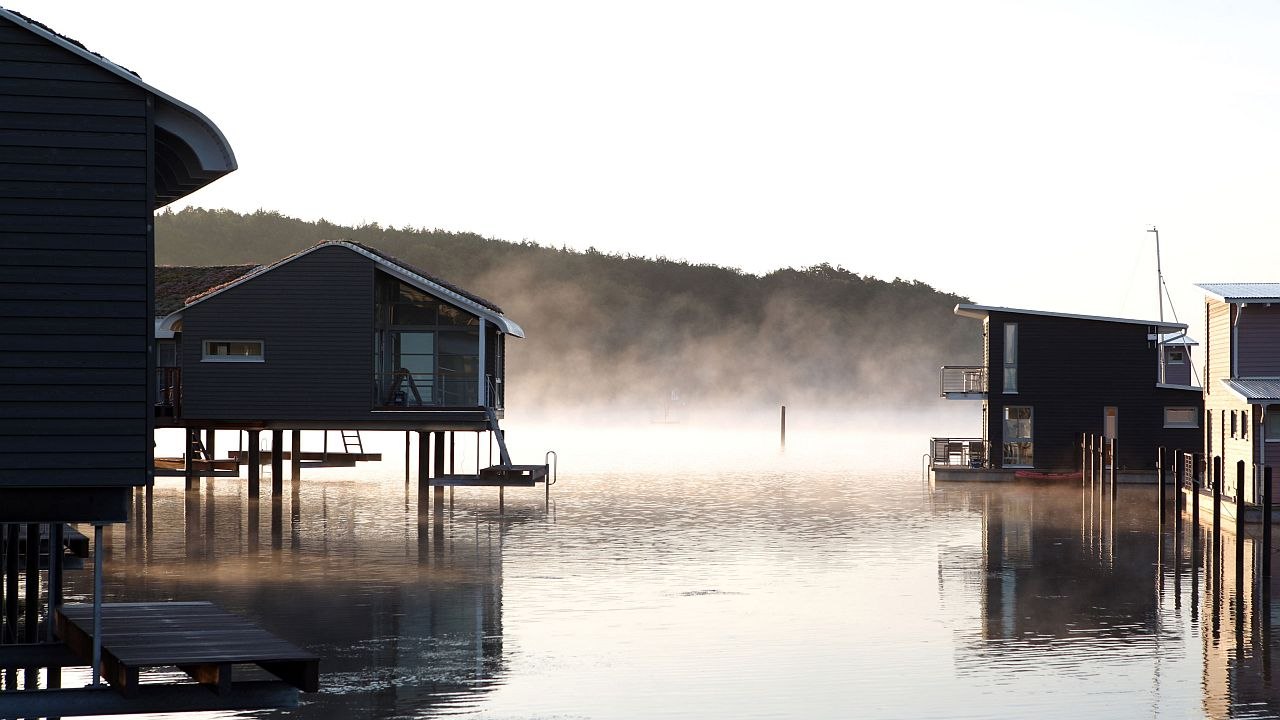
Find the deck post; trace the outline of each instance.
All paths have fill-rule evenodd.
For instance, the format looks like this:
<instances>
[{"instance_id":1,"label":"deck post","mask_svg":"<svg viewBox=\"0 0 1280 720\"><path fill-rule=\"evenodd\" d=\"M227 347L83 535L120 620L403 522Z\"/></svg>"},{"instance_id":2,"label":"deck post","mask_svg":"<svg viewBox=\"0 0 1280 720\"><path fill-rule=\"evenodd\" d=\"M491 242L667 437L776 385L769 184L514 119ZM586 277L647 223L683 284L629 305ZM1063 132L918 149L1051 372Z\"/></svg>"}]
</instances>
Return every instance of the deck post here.
<instances>
[{"instance_id":1,"label":"deck post","mask_svg":"<svg viewBox=\"0 0 1280 720\"><path fill-rule=\"evenodd\" d=\"M196 443L198 430L194 428L188 427L184 429L186 441L184 459L185 490L194 490L197 483L194 468L194 450Z\"/></svg>"},{"instance_id":2,"label":"deck post","mask_svg":"<svg viewBox=\"0 0 1280 720\"><path fill-rule=\"evenodd\" d=\"M780 417L780 448L785 451L786 441L786 406L781 404Z\"/></svg>"},{"instance_id":3,"label":"deck post","mask_svg":"<svg viewBox=\"0 0 1280 720\"><path fill-rule=\"evenodd\" d=\"M1173 517L1175 536L1175 543L1180 539L1178 535L1181 531L1181 518L1182 490L1185 484L1185 478L1183 472L1185 461L1185 454L1179 449L1175 449L1173 453L1173 463L1171 481L1173 489Z\"/></svg>"},{"instance_id":4,"label":"deck post","mask_svg":"<svg viewBox=\"0 0 1280 720\"><path fill-rule=\"evenodd\" d=\"M40 599L39 557L40 553L40 524L30 523L26 527L26 570L24 624L24 641L28 643L35 643L39 639L38 630Z\"/></svg>"},{"instance_id":5,"label":"deck post","mask_svg":"<svg viewBox=\"0 0 1280 720\"><path fill-rule=\"evenodd\" d=\"M1157 465L1158 501L1158 526L1163 528L1166 512L1166 475L1165 471L1166 459L1166 452L1163 446L1157 447Z\"/></svg>"},{"instance_id":6,"label":"deck post","mask_svg":"<svg viewBox=\"0 0 1280 720\"><path fill-rule=\"evenodd\" d=\"M1088 452L1087 441L1087 433L1082 433L1081 438L1081 468L1082 488L1086 485L1087 463L1087 456Z\"/></svg>"},{"instance_id":7,"label":"deck post","mask_svg":"<svg viewBox=\"0 0 1280 720\"><path fill-rule=\"evenodd\" d=\"M258 499L260 495L261 456L260 449L260 430L250 429L248 433L248 459L247 466L249 495L251 499Z\"/></svg>"},{"instance_id":8,"label":"deck post","mask_svg":"<svg viewBox=\"0 0 1280 720\"><path fill-rule=\"evenodd\" d=\"M7 603L5 607L5 618L7 626L5 637L9 643L18 643L18 601L19 589L18 566L18 551L20 527L17 523L9 523L7 527L7 533L5 553L5 578Z\"/></svg>"},{"instance_id":9,"label":"deck post","mask_svg":"<svg viewBox=\"0 0 1280 720\"><path fill-rule=\"evenodd\" d=\"M1118 452L1118 443L1116 438L1109 439L1109 447L1111 459L1110 472L1111 498L1114 507L1117 491Z\"/></svg>"},{"instance_id":10,"label":"deck post","mask_svg":"<svg viewBox=\"0 0 1280 720\"><path fill-rule=\"evenodd\" d=\"M96 687L101 686L102 652L102 635L103 623L102 619L103 587L103 527L101 523L94 523L94 571L93 582L94 586L92 614L93 618L92 662L91 666L92 678L91 686Z\"/></svg>"},{"instance_id":11,"label":"deck post","mask_svg":"<svg viewBox=\"0 0 1280 720\"><path fill-rule=\"evenodd\" d=\"M1213 505L1212 516L1212 540L1214 563L1219 562L1221 522L1222 461L1221 456L1214 456L1212 460Z\"/></svg>"},{"instance_id":12,"label":"deck post","mask_svg":"<svg viewBox=\"0 0 1280 720\"><path fill-rule=\"evenodd\" d=\"M1241 586L1243 582L1244 550L1245 518L1245 500L1243 496L1243 489L1245 481L1245 462L1241 459L1237 464L1236 472L1237 478L1235 497L1236 497L1235 548L1235 559L1237 587Z\"/></svg>"},{"instance_id":13,"label":"deck post","mask_svg":"<svg viewBox=\"0 0 1280 720\"><path fill-rule=\"evenodd\" d=\"M504 514L505 496L505 486L499 486L499 514Z\"/></svg>"},{"instance_id":14,"label":"deck post","mask_svg":"<svg viewBox=\"0 0 1280 720\"><path fill-rule=\"evenodd\" d=\"M283 448L284 444L283 439L283 430L277 429L271 430L272 444L271 464L272 480L272 492L274 497L281 497L283 490Z\"/></svg>"},{"instance_id":15,"label":"deck post","mask_svg":"<svg viewBox=\"0 0 1280 720\"><path fill-rule=\"evenodd\" d=\"M410 471L411 431L407 430L405 432L404 459L404 477L406 485L407 486L410 480Z\"/></svg>"},{"instance_id":16,"label":"deck post","mask_svg":"<svg viewBox=\"0 0 1280 720\"><path fill-rule=\"evenodd\" d=\"M290 444L291 450L291 479L296 481L301 479L301 463L302 459L301 440L301 430L293 430L291 433L291 440Z\"/></svg>"},{"instance_id":17,"label":"deck post","mask_svg":"<svg viewBox=\"0 0 1280 720\"><path fill-rule=\"evenodd\" d=\"M441 431L434 432L433 442L434 448L433 477L438 479L444 476L445 472L445 432ZM443 506L444 490L444 485L435 484L433 491L434 500L437 507Z\"/></svg>"},{"instance_id":18,"label":"deck post","mask_svg":"<svg viewBox=\"0 0 1280 720\"><path fill-rule=\"evenodd\" d=\"M205 429L205 451L207 458L211 463L210 469L212 472L212 462L216 457L216 428L210 427Z\"/></svg>"},{"instance_id":19,"label":"deck post","mask_svg":"<svg viewBox=\"0 0 1280 720\"><path fill-rule=\"evenodd\" d=\"M1269 581L1271 570L1272 521L1271 515L1273 503L1272 490L1272 470L1271 466L1264 466L1264 476L1262 492L1263 500L1262 533L1262 577L1268 581L1263 584L1263 588L1269 588Z\"/></svg>"},{"instance_id":20,"label":"deck post","mask_svg":"<svg viewBox=\"0 0 1280 720\"><path fill-rule=\"evenodd\" d=\"M430 484L430 434L428 431L417 431L418 445L418 478L420 501L422 495Z\"/></svg>"}]
</instances>

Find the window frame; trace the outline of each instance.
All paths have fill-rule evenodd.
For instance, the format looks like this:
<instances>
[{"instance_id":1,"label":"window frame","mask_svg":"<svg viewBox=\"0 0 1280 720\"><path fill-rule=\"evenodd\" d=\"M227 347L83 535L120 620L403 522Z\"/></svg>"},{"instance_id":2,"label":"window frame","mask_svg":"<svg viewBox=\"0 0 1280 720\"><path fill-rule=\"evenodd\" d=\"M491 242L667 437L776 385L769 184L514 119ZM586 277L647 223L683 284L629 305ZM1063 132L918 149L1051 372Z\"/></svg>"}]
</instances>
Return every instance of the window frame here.
<instances>
[{"instance_id":1,"label":"window frame","mask_svg":"<svg viewBox=\"0 0 1280 720\"><path fill-rule=\"evenodd\" d=\"M207 339L202 341L202 355L201 362L222 363L265 363L265 341L256 339ZM258 348L258 355L219 355L210 353L210 346L215 344L245 344L249 345L256 344Z\"/></svg>"},{"instance_id":2,"label":"window frame","mask_svg":"<svg viewBox=\"0 0 1280 720\"><path fill-rule=\"evenodd\" d=\"M1002 409L1001 442L1002 446L1001 459L1001 467L1019 469L1034 468L1034 427L1035 415L1033 406L1027 405L1006 405ZM1025 409L1028 415L1026 419L1029 431L1028 435L1009 436L1008 431L1010 419L1010 410ZM1027 464L1009 462L1010 455L1007 449L1009 445L1024 443L1028 446L1031 462Z\"/></svg>"},{"instance_id":3,"label":"window frame","mask_svg":"<svg viewBox=\"0 0 1280 720\"><path fill-rule=\"evenodd\" d=\"M1169 351L1167 356L1169 365L1186 365L1186 354L1185 350L1181 348L1167 350Z\"/></svg>"},{"instance_id":4,"label":"window frame","mask_svg":"<svg viewBox=\"0 0 1280 720\"><path fill-rule=\"evenodd\" d=\"M1019 332L1018 323L1007 322L1003 324L1002 373L1003 387L1003 394L1018 394L1018 336Z\"/></svg>"}]
</instances>

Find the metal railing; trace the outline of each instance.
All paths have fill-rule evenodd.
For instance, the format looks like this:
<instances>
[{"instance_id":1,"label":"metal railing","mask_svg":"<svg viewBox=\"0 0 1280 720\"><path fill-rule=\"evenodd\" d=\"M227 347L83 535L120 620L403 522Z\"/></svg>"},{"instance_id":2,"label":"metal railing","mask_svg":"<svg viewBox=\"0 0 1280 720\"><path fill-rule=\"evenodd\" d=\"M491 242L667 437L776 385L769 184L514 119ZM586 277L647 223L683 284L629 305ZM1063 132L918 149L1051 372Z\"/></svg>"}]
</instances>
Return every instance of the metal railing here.
<instances>
[{"instance_id":1,"label":"metal railing","mask_svg":"<svg viewBox=\"0 0 1280 720\"><path fill-rule=\"evenodd\" d=\"M939 372L940 397L946 397L953 394L975 394L986 393L988 376L987 368L983 366L941 366Z\"/></svg>"},{"instance_id":2,"label":"metal railing","mask_svg":"<svg viewBox=\"0 0 1280 720\"><path fill-rule=\"evenodd\" d=\"M984 444L981 438L936 438L930 438L930 452L931 464L935 467L941 466L978 468L986 465L986 456Z\"/></svg>"},{"instance_id":3,"label":"metal railing","mask_svg":"<svg viewBox=\"0 0 1280 720\"><path fill-rule=\"evenodd\" d=\"M182 372L180 367L157 367L157 381L155 401L157 416L179 418L182 414Z\"/></svg>"}]
</instances>

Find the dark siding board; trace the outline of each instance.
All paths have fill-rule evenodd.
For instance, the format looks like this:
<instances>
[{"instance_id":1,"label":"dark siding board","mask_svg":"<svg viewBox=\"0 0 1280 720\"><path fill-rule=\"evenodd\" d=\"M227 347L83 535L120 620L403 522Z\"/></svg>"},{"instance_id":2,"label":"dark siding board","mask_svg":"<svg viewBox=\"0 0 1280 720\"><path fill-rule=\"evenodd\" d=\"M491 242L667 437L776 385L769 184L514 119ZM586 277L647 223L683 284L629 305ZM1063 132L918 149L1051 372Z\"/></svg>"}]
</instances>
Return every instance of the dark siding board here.
<instances>
[{"instance_id":1,"label":"dark siding board","mask_svg":"<svg viewBox=\"0 0 1280 720\"><path fill-rule=\"evenodd\" d=\"M148 381L144 374L134 369L104 368L29 368L11 368L4 372L0 382L7 384L57 384L80 385L141 385Z\"/></svg>"},{"instance_id":2,"label":"dark siding board","mask_svg":"<svg viewBox=\"0 0 1280 720\"><path fill-rule=\"evenodd\" d=\"M73 442L73 436L105 437L146 438L145 434L138 431L137 422L105 419L75 418L37 418L15 419L0 417L0 436L59 436L68 438L68 442Z\"/></svg>"},{"instance_id":3,"label":"dark siding board","mask_svg":"<svg viewBox=\"0 0 1280 720\"><path fill-rule=\"evenodd\" d=\"M67 216L90 217L99 222L104 218L127 218L133 221L147 212L146 202L142 199L126 200L101 200L25 198L13 199L0 197L0 215Z\"/></svg>"},{"instance_id":4,"label":"dark siding board","mask_svg":"<svg viewBox=\"0 0 1280 720\"><path fill-rule=\"evenodd\" d=\"M1238 335L1238 372L1241 377L1280 376L1280 307L1274 306L1251 305L1246 307L1241 314L1237 329Z\"/></svg>"},{"instance_id":5,"label":"dark siding board","mask_svg":"<svg viewBox=\"0 0 1280 720\"><path fill-rule=\"evenodd\" d=\"M0 96L8 95L97 99L132 99L142 101L143 91L135 86L109 82L86 82L70 80L53 80L32 78L10 77L0 74ZM0 73L3 73L6 63L0 63Z\"/></svg>"},{"instance_id":6,"label":"dark siding board","mask_svg":"<svg viewBox=\"0 0 1280 720\"><path fill-rule=\"evenodd\" d=\"M17 297L11 293L21 291L16 287L7 286L28 285L47 288L46 293L65 293L57 296L65 298L78 296L64 294L84 292L83 286L95 286L128 288L130 292L113 299L137 299L137 295L145 293L146 270L141 268L101 268L83 267L61 268L42 268L37 275L30 266L18 267L0 266L0 289L0 296Z\"/></svg>"},{"instance_id":7,"label":"dark siding board","mask_svg":"<svg viewBox=\"0 0 1280 720\"><path fill-rule=\"evenodd\" d=\"M40 367L45 368L146 368L146 352L117 352L113 353L101 352L6 352L0 355L0 368ZM7 384L0 378L0 385Z\"/></svg>"},{"instance_id":8,"label":"dark siding board","mask_svg":"<svg viewBox=\"0 0 1280 720\"><path fill-rule=\"evenodd\" d=\"M111 301L87 302L52 300L22 301L0 300L0 316L35 317L110 318L130 318L145 314L145 302L133 302Z\"/></svg>"},{"instance_id":9,"label":"dark siding board","mask_svg":"<svg viewBox=\"0 0 1280 720\"><path fill-rule=\"evenodd\" d=\"M0 282L0 300L44 300L92 302L125 301L145 302L145 282L137 285L111 284L78 284L58 285L39 283L8 283Z\"/></svg>"},{"instance_id":10,"label":"dark siding board","mask_svg":"<svg viewBox=\"0 0 1280 720\"><path fill-rule=\"evenodd\" d=\"M50 115L74 115L85 116L96 119L121 118L145 118L145 112L136 98L120 99L98 99L39 96L26 96L14 95L5 98L5 109L12 112L23 113L34 113Z\"/></svg>"},{"instance_id":11,"label":"dark siding board","mask_svg":"<svg viewBox=\"0 0 1280 720\"><path fill-rule=\"evenodd\" d=\"M78 453L120 452L137 453L145 452L147 443L140 437L87 437L77 438L75 442L69 442L62 437L42 436L0 436L0 457L7 453Z\"/></svg>"},{"instance_id":12,"label":"dark siding board","mask_svg":"<svg viewBox=\"0 0 1280 720\"><path fill-rule=\"evenodd\" d=\"M1028 405L1034 408L1033 425L1035 464L1038 469L1074 469L1079 467L1079 442L1081 433L1101 434L1103 427L1103 408L1109 406L1118 407L1118 437L1121 466L1130 469L1151 469L1157 445L1194 449L1199 430L1163 429L1163 411L1166 406L1202 407L1199 392L1157 388L1156 348L1146 338L1149 328L1141 325L992 313L989 351L994 391L989 396L988 431L993 441L993 461L1000 462L1004 406ZM1003 322L1019 322L1019 394L1009 396L999 392L998 374L1003 362ZM1077 338L1070 349L1062 348L1060 337Z\"/></svg>"},{"instance_id":13,"label":"dark siding board","mask_svg":"<svg viewBox=\"0 0 1280 720\"><path fill-rule=\"evenodd\" d=\"M185 310L181 346L183 371L184 415L189 419L267 419L328 420L369 418L372 408L372 346L373 262L343 247L330 247L312 252ZM202 345L204 339L263 339L265 363L201 363Z\"/></svg>"},{"instance_id":14,"label":"dark siding board","mask_svg":"<svg viewBox=\"0 0 1280 720\"><path fill-rule=\"evenodd\" d=\"M26 129L6 129L0 135L0 147L22 147L35 148L46 147L57 148L123 150L146 151L146 134L135 132L79 131L34 130Z\"/></svg>"},{"instance_id":15,"label":"dark siding board","mask_svg":"<svg viewBox=\"0 0 1280 720\"><path fill-rule=\"evenodd\" d=\"M139 343L143 343L154 324L153 320L138 318L119 319L115 318L87 318L75 317L55 318L33 317L4 318L0 325L0 332L17 335L81 335L91 338L95 336L109 336L128 337ZM91 339L86 339L87 344L95 341Z\"/></svg>"},{"instance_id":16,"label":"dark siding board","mask_svg":"<svg viewBox=\"0 0 1280 720\"><path fill-rule=\"evenodd\" d=\"M92 182L44 182L28 180L8 180L0 179L0 197L15 199L40 199L112 201L122 201L143 202L146 189L145 184L104 183Z\"/></svg>"},{"instance_id":17,"label":"dark siding board","mask_svg":"<svg viewBox=\"0 0 1280 720\"><path fill-rule=\"evenodd\" d=\"M46 43L25 43L15 42L14 33L19 32L29 36L30 32L9 26L0 31L0 61L37 61L55 64L63 64L82 63L83 60L64 48Z\"/></svg>"},{"instance_id":18,"label":"dark siding board","mask_svg":"<svg viewBox=\"0 0 1280 720\"><path fill-rule=\"evenodd\" d=\"M116 267L141 269L146 272L151 272L149 266L137 264L136 259L145 257L146 237L135 234L114 234L20 233L0 232L0 266L81 267L93 268ZM115 258L116 262L107 262L111 255L103 254L86 255L82 252L69 252L65 251L89 251L93 253L136 253L135 257ZM12 251L34 251L41 254L16 253ZM78 258L92 258L92 260L82 260Z\"/></svg>"},{"instance_id":19,"label":"dark siding board","mask_svg":"<svg viewBox=\"0 0 1280 720\"><path fill-rule=\"evenodd\" d=\"M0 417L40 419L51 418L92 418L134 420L145 417L147 409L143 403L118 403L73 401L63 402L44 402L40 401L28 402L2 401L0 405Z\"/></svg>"},{"instance_id":20,"label":"dark siding board","mask_svg":"<svg viewBox=\"0 0 1280 720\"><path fill-rule=\"evenodd\" d=\"M138 403L146 400L146 385L105 385L101 386L65 385L0 385L0 403L13 401L36 402L127 402Z\"/></svg>"},{"instance_id":21,"label":"dark siding board","mask_svg":"<svg viewBox=\"0 0 1280 720\"><path fill-rule=\"evenodd\" d=\"M16 215L0 215L0 232L38 233L43 232L60 233L100 233L109 235L126 234L146 234L147 220L128 217L95 217ZM52 262L48 265L73 264L65 261L61 263Z\"/></svg>"},{"instance_id":22,"label":"dark siding board","mask_svg":"<svg viewBox=\"0 0 1280 720\"><path fill-rule=\"evenodd\" d=\"M17 112L8 101L0 112L0 130L13 131L38 131L42 140L52 137L51 131L60 132L71 132L96 135L129 134L137 136L141 142L140 148L145 149L145 118L124 116L102 117L76 113ZM0 141L7 145L19 144L8 134L0 135Z\"/></svg>"},{"instance_id":23,"label":"dark siding board","mask_svg":"<svg viewBox=\"0 0 1280 720\"><path fill-rule=\"evenodd\" d=\"M85 268L145 268L145 253L129 251L97 250L70 253L60 246L46 250L36 249L12 248L0 254L0 266L52 268L68 267Z\"/></svg>"},{"instance_id":24,"label":"dark siding board","mask_svg":"<svg viewBox=\"0 0 1280 720\"><path fill-rule=\"evenodd\" d=\"M32 45L43 46L58 49L71 56L73 54L52 44L29 31L20 27L6 20L0 20L0 43L20 45Z\"/></svg>"},{"instance_id":25,"label":"dark siding board","mask_svg":"<svg viewBox=\"0 0 1280 720\"><path fill-rule=\"evenodd\" d=\"M66 148L47 146L18 146L0 145L0 163L37 164L60 166L136 167L145 161L145 152L137 150L93 148ZM78 179L73 176L68 180Z\"/></svg>"},{"instance_id":26,"label":"dark siding board","mask_svg":"<svg viewBox=\"0 0 1280 720\"><path fill-rule=\"evenodd\" d=\"M67 354L96 353L119 353L123 352L140 353L136 339L132 337L110 335L102 336L93 336L92 341L76 335L29 335L7 334L9 330L6 324L0 326L0 353L17 352L43 352Z\"/></svg>"},{"instance_id":27,"label":"dark siding board","mask_svg":"<svg viewBox=\"0 0 1280 720\"><path fill-rule=\"evenodd\" d=\"M123 184L127 187L135 185L143 187L145 192L146 177L144 171L131 167L83 165L70 166L64 165L47 165L28 163L0 163L0 181L29 183L56 182L70 185L89 184ZM24 192L31 192L28 187Z\"/></svg>"},{"instance_id":28,"label":"dark siding board","mask_svg":"<svg viewBox=\"0 0 1280 720\"><path fill-rule=\"evenodd\" d=\"M134 485L141 485L146 483L146 470L139 468L114 468L86 461L83 467L71 469L64 468L52 469L11 469L0 467L0 486L45 487L92 487Z\"/></svg>"},{"instance_id":29,"label":"dark siding board","mask_svg":"<svg viewBox=\"0 0 1280 720\"><path fill-rule=\"evenodd\" d=\"M114 86L123 84L116 75L96 65L83 62L53 62L46 60L30 61L37 58L5 58L5 62L0 62L0 78L24 78L48 81L71 81L87 83L104 83ZM65 60L75 61L76 56L67 51ZM10 48L10 55L20 54L16 48ZM127 86L136 90L136 86Z\"/></svg>"}]
</instances>

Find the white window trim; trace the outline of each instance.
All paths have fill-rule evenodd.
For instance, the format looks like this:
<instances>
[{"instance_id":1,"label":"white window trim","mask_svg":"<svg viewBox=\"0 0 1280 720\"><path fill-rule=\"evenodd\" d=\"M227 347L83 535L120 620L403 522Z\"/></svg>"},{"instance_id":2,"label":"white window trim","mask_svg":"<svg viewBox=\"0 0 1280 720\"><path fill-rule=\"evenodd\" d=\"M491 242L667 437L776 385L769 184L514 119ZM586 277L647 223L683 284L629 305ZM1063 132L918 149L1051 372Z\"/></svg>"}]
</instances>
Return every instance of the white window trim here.
<instances>
[{"instance_id":1,"label":"white window trim","mask_svg":"<svg viewBox=\"0 0 1280 720\"><path fill-rule=\"evenodd\" d=\"M1164 418L1163 427L1173 429L1179 428L1194 429L1199 429L1199 413L1195 407L1191 406L1168 406L1164 408ZM1171 422L1169 419L1169 410L1181 410L1190 411L1192 420L1188 422Z\"/></svg>"},{"instance_id":2,"label":"white window trim","mask_svg":"<svg viewBox=\"0 0 1280 720\"><path fill-rule=\"evenodd\" d=\"M1018 394L1018 338L1019 330L1018 323L1011 323L1005 322L1003 326L1003 338L1002 355L1003 359L1002 388L1003 394L1009 395ZM1008 373L1011 369L1013 373L1013 388L1008 387ZM1009 359L1012 354L1013 360Z\"/></svg>"},{"instance_id":3,"label":"white window trim","mask_svg":"<svg viewBox=\"0 0 1280 720\"><path fill-rule=\"evenodd\" d=\"M207 339L202 342L202 355L201 362L224 363L265 363L265 343L261 340L233 339ZM257 343L261 350L261 354L254 356L226 355L209 355L209 345L215 343Z\"/></svg>"},{"instance_id":4,"label":"white window trim","mask_svg":"<svg viewBox=\"0 0 1280 720\"><path fill-rule=\"evenodd\" d=\"M1012 442L1027 442L1031 444L1033 455L1035 442L1034 437L1034 425L1035 417L1034 406L1006 406L1002 412L1001 439L1002 444L1001 449L1002 460L1001 467L1009 469L1032 469L1036 466L1033 464L1005 464L1003 461L1003 445ZM1005 424L1007 420L1005 416L1009 407L1025 408L1031 411L1031 435L1026 437L1009 438L1004 435Z\"/></svg>"},{"instance_id":5,"label":"white window trim","mask_svg":"<svg viewBox=\"0 0 1280 720\"><path fill-rule=\"evenodd\" d=\"M1186 355L1185 350L1169 350L1168 363L1171 365L1186 365ZM1181 356L1177 359L1174 358L1175 353Z\"/></svg>"}]
</instances>

